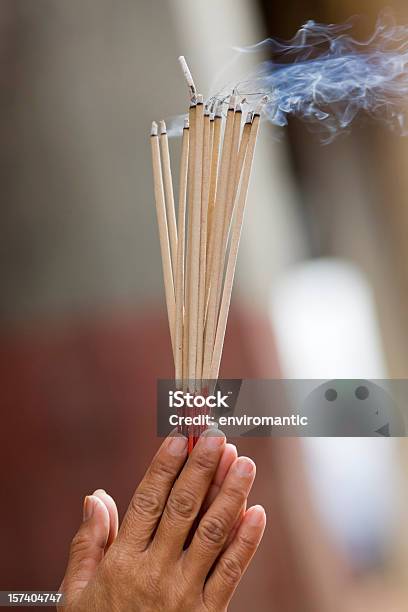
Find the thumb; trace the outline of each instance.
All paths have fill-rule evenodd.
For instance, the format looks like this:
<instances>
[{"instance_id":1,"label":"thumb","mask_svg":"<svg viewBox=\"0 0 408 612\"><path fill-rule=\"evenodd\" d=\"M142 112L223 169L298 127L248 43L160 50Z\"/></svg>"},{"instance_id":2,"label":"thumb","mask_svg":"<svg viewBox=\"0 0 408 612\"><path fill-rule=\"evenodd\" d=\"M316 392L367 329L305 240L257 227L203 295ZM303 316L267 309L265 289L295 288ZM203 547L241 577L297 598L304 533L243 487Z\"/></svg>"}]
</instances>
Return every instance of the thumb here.
<instances>
[{"instance_id":1,"label":"thumb","mask_svg":"<svg viewBox=\"0 0 408 612\"><path fill-rule=\"evenodd\" d=\"M108 509L101 499L95 495L85 496L83 508L83 521L72 541L67 569L60 589L65 595L67 604L72 600L83 590L94 575L99 564L103 557L110 533L110 518Z\"/></svg>"}]
</instances>

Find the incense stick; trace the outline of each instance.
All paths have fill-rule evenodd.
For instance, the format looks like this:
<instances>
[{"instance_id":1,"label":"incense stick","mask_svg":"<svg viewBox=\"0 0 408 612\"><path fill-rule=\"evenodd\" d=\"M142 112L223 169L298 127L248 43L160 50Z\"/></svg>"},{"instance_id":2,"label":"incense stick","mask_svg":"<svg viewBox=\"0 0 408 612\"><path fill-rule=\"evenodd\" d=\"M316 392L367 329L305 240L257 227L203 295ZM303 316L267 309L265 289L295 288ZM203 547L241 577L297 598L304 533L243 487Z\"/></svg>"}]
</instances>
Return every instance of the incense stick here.
<instances>
[{"instance_id":1,"label":"incense stick","mask_svg":"<svg viewBox=\"0 0 408 612\"><path fill-rule=\"evenodd\" d=\"M170 250L168 234L164 191L160 155L160 151L157 122L152 122L151 137L152 162L154 185L154 189L161 253L166 301L170 333L173 352L175 347L174 340L175 308L175 300Z\"/></svg>"},{"instance_id":2,"label":"incense stick","mask_svg":"<svg viewBox=\"0 0 408 612\"><path fill-rule=\"evenodd\" d=\"M191 99L194 99L196 95L196 88L191 73L184 56L179 56L178 60L179 60L180 65L186 80L190 93Z\"/></svg>"},{"instance_id":3,"label":"incense stick","mask_svg":"<svg viewBox=\"0 0 408 612\"><path fill-rule=\"evenodd\" d=\"M184 273L185 239L186 204L187 188L188 163L189 145L189 122L186 118L184 125L182 140L182 146L180 166L179 187L178 220L178 237L177 260L175 286L175 306L176 310L175 325L175 378L179 385L183 377L183 329L184 307Z\"/></svg>"},{"instance_id":4,"label":"incense stick","mask_svg":"<svg viewBox=\"0 0 408 612\"><path fill-rule=\"evenodd\" d=\"M199 282L200 246L201 197L202 181L202 166L204 111L202 96L197 96L196 117L194 151L194 165L192 191L191 232L190 264L189 301L189 324L188 333L189 337L188 354L188 378L191 386L194 382L197 378L196 374L198 329Z\"/></svg>"},{"instance_id":5,"label":"incense stick","mask_svg":"<svg viewBox=\"0 0 408 612\"><path fill-rule=\"evenodd\" d=\"M207 241L210 250L211 238L211 233L213 228L213 224L215 201L215 196L217 188L218 168L218 164L220 153L221 132L222 122L221 105L217 103L215 107L214 128L214 132L212 140L211 155L211 168L210 191L208 207L208 236ZM211 253L210 251L208 264L209 262L211 265Z\"/></svg>"},{"instance_id":6,"label":"incense stick","mask_svg":"<svg viewBox=\"0 0 408 612\"><path fill-rule=\"evenodd\" d=\"M185 297L184 295L185 310L183 334L183 379L187 380L189 376L188 367L189 339L190 300L191 286L191 253L192 231L193 190L192 188L194 175L195 147L196 133L196 100L192 98L189 110L189 142L188 165L188 189L187 212L188 216L187 223L187 234L185 264Z\"/></svg>"},{"instance_id":7,"label":"incense stick","mask_svg":"<svg viewBox=\"0 0 408 612\"><path fill-rule=\"evenodd\" d=\"M202 159L202 180L201 203L201 222L200 247L199 270L199 291L198 314L197 362L196 365L196 378L200 379L202 375L203 357L204 325L206 286L206 265L207 243L207 224L210 182L211 143L211 120L208 111L204 116L203 148Z\"/></svg>"},{"instance_id":8,"label":"incense stick","mask_svg":"<svg viewBox=\"0 0 408 612\"><path fill-rule=\"evenodd\" d=\"M175 276L176 265L177 261L177 230L175 212L175 208L172 176L166 123L162 120L160 123L160 145L162 164L164 189L166 205L170 244L172 265L173 275Z\"/></svg>"}]
</instances>

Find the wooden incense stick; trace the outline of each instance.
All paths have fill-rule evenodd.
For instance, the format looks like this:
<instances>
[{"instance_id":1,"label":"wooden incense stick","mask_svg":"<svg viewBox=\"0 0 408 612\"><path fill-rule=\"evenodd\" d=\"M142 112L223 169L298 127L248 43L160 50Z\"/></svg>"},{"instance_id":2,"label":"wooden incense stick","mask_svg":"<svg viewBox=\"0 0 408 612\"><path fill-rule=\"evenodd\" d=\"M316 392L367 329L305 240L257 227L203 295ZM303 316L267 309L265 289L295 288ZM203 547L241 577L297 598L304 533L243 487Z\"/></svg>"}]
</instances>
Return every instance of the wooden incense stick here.
<instances>
[{"instance_id":1,"label":"wooden incense stick","mask_svg":"<svg viewBox=\"0 0 408 612\"><path fill-rule=\"evenodd\" d=\"M188 369L189 333L190 303L190 298L191 276L190 272L191 264L192 220L193 198L193 188L192 190L194 171L195 149L196 119L196 97L191 102L189 110L189 142L188 165L188 184L187 217L187 236L185 249L186 253L185 258L185 293L184 300L185 308L183 334L183 379L187 380L189 376Z\"/></svg>"},{"instance_id":2,"label":"wooden incense stick","mask_svg":"<svg viewBox=\"0 0 408 612\"><path fill-rule=\"evenodd\" d=\"M232 291L238 251L250 178L259 126L260 118L260 107L254 115L251 127L243 169L241 185L233 221L230 249L229 251L222 297L212 360L210 372L210 378L214 380L218 378L224 340Z\"/></svg>"},{"instance_id":3,"label":"wooden incense stick","mask_svg":"<svg viewBox=\"0 0 408 612\"><path fill-rule=\"evenodd\" d=\"M211 162L210 187L207 225L208 235L207 239L208 249L207 258L206 293L208 298L210 273L209 273L212 263L213 240L211 238L213 231L213 222L217 187L219 158L222 126L222 121L221 104L217 103L215 107L214 130L212 141Z\"/></svg>"},{"instance_id":4,"label":"wooden incense stick","mask_svg":"<svg viewBox=\"0 0 408 612\"><path fill-rule=\"evenodd\" d=\"M237 172L235 182L234 202L238 188L246 153L253 120L253 111L248 112L242 133L242 135L239 147L237 165Z\"/></svg>"},{"instance_id":5,"label":"wooden incense stick","mask_svg":"<svg viewBox=\"0 0 408 612\"><path fill-rule=\"evenodd\" d=\"M187 231L187 237L185 241L185 268L184 277L185 281L184 294L184 313L183 336L183 379L187 381L188 375L188 357L189 335L189 318L190 280L191 244L192 222L192 199L193 197L192 186L194 171L195 136L196 128L196 112L197 96L196 87L190 70L184 56L179 56L178 59L189 90L190 97L189 120L189 142L188 165L188 208Z\"/></svg>"},{"instance_id":6,"label":"wooden incense stick","mask_svg":"<svg viewBox=\"0 0 408 612\"><path fill-rule=\"evenodd\" d=\"M170 244L173 276L175 276L177 257L177 232L174 197L172 176L170 160L169 147L166 124L163 120L160 123L160 143L162 166L164 189L166 205Z\"/></svg>"},{"instance_id":7,"label":"wooden incense stick","mask_svg":"<svg viewBox=\"0 0 408 612\"><path fill-rule=\"evenodd\" d=\"M211 163L211 156L213 144L214 136L214 129L215 115L211 110L210 115L210 138L209 136L210 142L210 165Z\"/></svg>"},{"instance_id":8,"label":"wooden incense stick","mask_svg":"<svg viewBox=\"0 0 408 612\"><path fill-rule=\"evenodd\" d=\"M204 347L203 378L205 381L209 378L215 337L218 314L218 285L219 273L220 267L224 264L221 260L222 252L223 223L225 212L227 190L234 122L236 97L231 95L227 116L221 158L219 177L213 221L213 231L211 237L210 247L211 255L211 265L209 273L209 295L206 320Z\"/></svg>"},{"instance_id":9,"label":"wooden incense stick","mask_svg":"<svg viewBox=\"0 0 408 612\"><path fill-rule=\"evenodd\" d=\"M211 146L211 120L208 110L204 115L202 166L201 214L200 250L199 267L199 292L198 315L197 361L196 366L196 379L201 379L202 374L203 358L204 325L206 286L206 264L207 242L207 226L210 180Z\"/></svg>"},{"instance_id":10,"label":"wooden incense stick","mask_svg":"<svg viewBox=\"0 0 408 612\"><path fill-rule=\"evenodd\" d=\"M191 73L184 56L179 56L178 59L189 89L191 99L193 102L196 95L196 89L194 81Z\"/></svg>"},{"instance_id":11,"label":"wooden incense stick","mask_svg":"<svg viewBox=\"0 0 408 612\"><path fill-rule=\"evenodd\" d=\"M227 191L225 213L224 218L223 239L225 235L225 231L233 205L234 193L236 184L238 161L238 155L241 132L242 108L240 104L238 104L236 110L234 119L233 136L231 148L229 173Z\"/></svg>"},{"instance_id":12,"label":"wooden incense stick","mask_svg":"<svg viewBox=\"0 0 408 612\"><path fill-rule=\"evenodd\" d=\"M197 231L193 224L194 200L197 198L196 193L198 189L198 185L194 189L197 178L195 165L197 160L197 102L203 102L202 98L197 100L196 88L190 71L184 57L180 56L179 61L188 85L190 93L190 104L189 117L190 127L189 144L188 167L188 234L185 273L187 281L185 291L185 314L183 332L183 374L184 384L183 388L187 389L187 378L190 378L190 369L191 365L190 352L190 344L193 340L190 336L193 327L190 323L192 295L194 292L192 285L193 278L192 273L192 254L194 245L193 238ZM194 428L187 428L188 444L188 452L191 453L195 444ZM195 370L193 377L195 377Z\"/></svg>"},{"instance_id":13,"label":"wooden incense stick","mask_svg":"<svg viewBox=\"0 0 408 612\"><path fill-rule=\"evenodd\" d=\"M175 315L175 299L171 259L168 232L162 172L161 168L160 151L157 122L152 122L151 137L152 162L154 185L154 190L156 206L163 271L166 301L170 333L173 351L173 355L175 350L174 337Z\"/></svg>"},{"instance_id":14,"label":"wooden incense stick","mask_svg":"<svg viewBox=\"0 0 408 612\"><path fill-rule=\"evenodd\" d=\"M186 208L188 161L189 147L189 121L187 118L184 124L180 165L179 188L178 215L178 231L177 260L175 280L175 306L176 310L175 321L175 376L177 384L180 385L183 375L183 330L184 308L184 269L185 247L185 232Z\"/></svg>"},{"instance_id":15,"label":"wooden incense stick","mask_svg":"<svg viewBox=\"0 0 408 612\"><path fill-rule=\"evenodd\" d=\"M194 163L192 190L191 231L190 265L189 272L190 276L189 283L189 330L188 334L189 338L188 353L188 376L191 391L195 390L197 356L198 332L199 279L200 249L201 196L202 184L202 166L203 144L204 108L202 96L198 95L197 100L195 124Z\"/></svg>"}]
</instances>

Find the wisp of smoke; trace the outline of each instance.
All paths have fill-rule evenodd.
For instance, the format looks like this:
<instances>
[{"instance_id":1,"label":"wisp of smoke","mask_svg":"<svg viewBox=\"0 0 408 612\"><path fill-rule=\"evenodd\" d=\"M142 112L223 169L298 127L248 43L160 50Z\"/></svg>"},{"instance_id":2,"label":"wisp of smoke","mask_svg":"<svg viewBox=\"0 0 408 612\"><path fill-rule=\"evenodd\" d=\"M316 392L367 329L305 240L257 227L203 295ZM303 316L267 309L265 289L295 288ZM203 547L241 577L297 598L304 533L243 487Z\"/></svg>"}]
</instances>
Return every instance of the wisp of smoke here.
<instances>
[{"instance_id":1,"label":"wisp of smoke","mask_svg":"<svg viewBox=\"0 0 408 612\"><path fill-rule=\"evenodd\" d=\"M254 53L267 50L272 58L260 64L239 82L227 85L209 97L206 104L211 105L216 99L225 103L233 89L245 99L250 110L266 94L269 98L264 113L273 125L286 126L289 116L296 116L319 130L325 142L330 142L340 133L349 127L354 118L362 112L383 121L403 135L407 135L408 75L408 26L397 25L391 12L385 11L379 15L374 32L367 40L359 41L352 37L353 19L341 25L327 25L308 21L290 41L283 41L270 38L250 47L236 49L237 53Z\"/></svg>"}]
</instances>

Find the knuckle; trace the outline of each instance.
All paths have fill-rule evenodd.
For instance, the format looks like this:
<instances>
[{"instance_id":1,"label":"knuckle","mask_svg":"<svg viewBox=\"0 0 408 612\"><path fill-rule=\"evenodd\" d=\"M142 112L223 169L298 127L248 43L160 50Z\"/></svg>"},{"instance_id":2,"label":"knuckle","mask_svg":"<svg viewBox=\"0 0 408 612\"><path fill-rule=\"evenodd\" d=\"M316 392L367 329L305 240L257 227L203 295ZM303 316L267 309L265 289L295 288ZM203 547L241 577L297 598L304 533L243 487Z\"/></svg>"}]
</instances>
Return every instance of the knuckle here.
<instances>
[{"instance_id":1,"label":"knuckle","mask_svg":"<svg viewBox=\"0 0 408 612\"><path fill-rule=\"evenodd\" d=\"M245 551L247 551L251 552L256 546L256 542L248 536L244 535L239 535L238 538L238 543L239 547Z\"/></svg>"},{"instance_id":2,"label":"knuckle","mask_svg":"<svg viewBox=\"0 0 408 612\"><path fill-rule=\"evenodd\" d=\"M219 562L219 569L222 580L229 586L236 585L240 581L242 574L242 568L240 563L237 558L230 556L222 558Z\"/></svg>"},{"instance_id":3,"label":"knuckle","mask_svg":"<svg viewBox=\"0 0 408 612\"><path fill-rule=\"evenodd\" d=\"M111 576L116 574L117 570L128 566L129 562L129 556L124 548L114 543L110 548L108 552L105 556L103 566L104 571L107 576Z\"/></svg>"},{"instance_id":4,"label":"knuckle","mask_svg":"<svg viewBox=\"0 0 408 612\"><path fill-rule=\"evenodd\" d=\"M204 453L200 453L195 457L194 464L194 468L199 472L201 476L204 475L206 476L214 471L215 467L214 459L209 455Z\"/></svg>"},{"instance_id":5,"label":"knuckle","mask_svg":"<svg viewBox=\"0 0 408 612\"><path fill-rule=\"evenodd\" d=\"M217 517L212 517L210 518L204 518L201 522L198 528L197 532L200 539L205 546L214 545L218 546L222 544L226 538L228 534L228 529L225 521Z\"/></svg>"},{"instance_id":6,"label":"knuckle","mask_svg":"<svg viewBox=\"0 0 408 612\"><path fill-rule=\"evenodd\" d=\"M71 542L70 549L70 554L73 556L77 556L82 554L88 550L90 543L90 539L88 535L81 530L76 533Z\"/></svg>"},{"instance_id":7,"label":"knuckle","mask_svg":"<svg viewBox=\"0 0 408 612\"><path fill-rule=\"evenodd\" d=\"M144 591L149 594L149 597L151 597L152 601L159 601L160 595L161 597L162 590L166 591L165 584L166 576L164 575L163 568L158 564L153 562L149 562L147 558L147 570L149 571L144 572L143 581Z\"/></svg>"},{"instance_id":8,"label":"knuckle","mask_svg":"<svg viewBox=\"0 0 408 612\"><path fill-rule=\"evenodd\" d=\"M152 465L149 470L149 474L153 479L161 481L175 478L175 471L171 465L160 459L157 459Z\"/></svg>"},{"instance_id":9,"label":"knuckle","mask_svg":"<svg viewBox=\"0 0 408 612\"><path fill-rule=\"evenodd\" d=\"M131 512L139 516L145 516L151 519L160 515L161 513L161 507L160 498L156 490L150 489L152 490L136 491L131 501L130 508Z\"/></svg>"},{"instance_id":10,"label":"knuckle","mask_svg":"<svg viewBox=\"0 0 408 612\"><path fill-rule=\"evenodd\" d=\"M170 496L167 504L166 511L171 519L176 519L180 518L185 519L191 518L195 514L196 508L196 502L194 494L186 488L179 491L174 491Z\"/></svg>"},{"instance_id":11,"label":"knuckle","mask_svg":"<svg viewBox=\"0 0 408 612\"><path fill-rule=\"evenodd\" d=\"M247 490L240 487L231 485L226 487L225 491L225 495L229 502L235 506L241 506L245 501L247 497Z\"/></svg>"}]
</instances>

